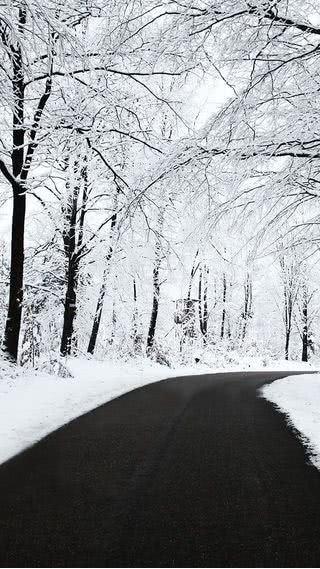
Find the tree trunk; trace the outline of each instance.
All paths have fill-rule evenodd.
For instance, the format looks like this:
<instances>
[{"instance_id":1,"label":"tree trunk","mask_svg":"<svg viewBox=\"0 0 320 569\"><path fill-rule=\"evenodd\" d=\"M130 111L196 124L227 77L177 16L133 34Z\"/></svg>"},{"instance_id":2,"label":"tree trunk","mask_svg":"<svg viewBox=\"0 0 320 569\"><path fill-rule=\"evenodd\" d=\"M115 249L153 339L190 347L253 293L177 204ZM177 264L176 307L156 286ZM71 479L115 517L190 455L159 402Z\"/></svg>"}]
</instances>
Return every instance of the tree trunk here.
<instances>
[{"instance_id":1,"label":"tree trunk","mask_svg":"<svg viewBox=\"0 0 320 569\"><path fill-rule=\"evenodd\" d=\"M221 339L223 339L225 334L225 330L226 310L226 301L227 287L227 283L226 276L227 275L223 274L223 295L222 299L223 305L222 315L221 326L221 331L220 335Z\"/></svg>"},{"instance_id":2,"label":"tree trunk","mask_svg":"<svg viewBox=\"0 0 320 569\"><path fill-rule=\"evenodd\" d=\"M287 329L286 332L285 350L285 360L288 360L289 358L289 350L290 340L291 330L289 329Z\"/></svg>"},{"instance_id":3,"label":"tree trunk","mask_svg":"<svg viewBox=\"0 0 320 569\"><path fill-rule=\"evenodd\" d=\"M159 275L161 264L162 257L161 252L161 247L160 234L162 229L163 223L163 210L159 214L159 234L155 246L155 257L153 271L153 296L151 316L147 338L147 354L151 352L154 345L155 332L156 328L159 307L160 289Z\"/></svg>"},{"instance_id":4,"label":"tree trunk","mask_svg":"<svg viewBox=\"0 0 320 569\"><path fill-rule=\"evenodd\" d=\"M9 303L4 335L3 348L4 354L15 363L17 360L21 322L23 294L24 250L24 238L26 203L26 182L35 151L38 145L36 138L43 111L51 93L51 76L47 79L44 92L38 102L34 116L32 127L29 131L29 140L26 146L25 141L26 127L24 122L25 108L25 85L23 52L18 35L13 40L4 32L1 37L11 63L12 75L13 112L12 121L12 175L4 163L0 159L0 170L11 184L13 192L13 204L12 227L10 280ZM18 27L20 37L24 35L27 18L26 2L20 2L18 13Z\"/></svg>"},{"instance_id":5,"label":"tree trunk","mask_svg":"<svg viewBox=\"0 0 320 569\"><path fill-rule=\"evenodd\" d=\"M187 300L189 300L191 299L191 295L193 280L198 268L200 264L196 264L196 261L199 253L199 249L197 249L194 259L190 275L189 285L188 287Z\"/></svg>"},{"instance_id":6,"label":"tree trunk","mask_svg":"<svg viewBox=\"0 0 320 569\"><path fill-rule=\"evenodd\" d=\"M74 332L74 324L76 313L76 294L78 282L79 259L76 250L77 226L77 220L78 200L80 189L80 181L78 177L78 169L79 165L77 160L74 165L74 173L76 182L69 195L67 206L63 212L65 216L66 226L63 233L64 248L67 259L67 268L66 272L67 286L64 305L64 311L63 328L60 347L60 352L62 356L70 355L72 348L72 344ZM69 189L70 185L68 181L67 188Z\"/></svg>"},{"instance_id":7,"label":"tree trunk","mask_svg":"<svg viewBox=\"0 0 320 569\"><path fill-rule=\"evenodd\" d=\"M19 184L18 180L22 173L24 162L24 142L25 138L24 117L24 72L21 46L19 42L15 48L11 43L9 49L9 54L12 64L12 86L14 107L12 121L13 130L12 147L12 173L13 179L11 183L13 191L13 204L11 246L11 257L9 303L4 335L3 348L5 355L13 362L17 361L22 309L23 293L24 249L24 237L26 202L25 189L23 183ZM23 35L26 22L26 8L22 5L19 9L19 31Z\"/></svg>"},{"instance_id":8,"label":"tree trunk","mask_svg":"<svg viewBox=\"0 0 320 569\"><path fill-rule=\"evenodd\" d=\"M64 311L63 329L60 350L62 356L70 355L72 350L72 344L74 332L74 323L76 315L76 293L78 281L78 263L71 257L69 260L67 275L67 288L65 300Z\"/></svg>"},{"instance_id":9,"label":"tree trunk","mask_svg":"<svg viewBox=\"0 0 320 569\"><path fill-rule=\"evenodd\" d=\"M102 282L99 293L94 317L92 329L90 337L87 351L92 355L95 349L100 326L103 307L106 293L107 281L110 269L110 264L114 250L114 243L113 243L115 231L117 220L117 211L115 211L111 219L110 234L110 238L111 242L110 244L108 253L105 260L106 264L105 268L103 273ZM116 210L117 197L114 206Z\"/></svg>"},{"instance_id":10,"label":"tree trunk","mask_svg":"<svg viewBox=\"0 0 320 569\"><path fill-rule=\"evenodd\" d=\"M200 267L199 278L198 302L200 329L203 336L204 343L208 342L207 341L208 319L208 305L207 301L208 281L208 276L209 270L205 264L204 268Z\"/></svg>"},{"instance_id":11,"label":"tree trunk","mask_svg":"<svg viewBox=\"0 0 320 569\"><path fill-rule=\"evenodd\" d=\"M26 202L26 197L23 191L19 193L14 190L13 201L12 232L11 245L11 260L10 281L9 304L4 335L3 347L4 351L8 358L14 362L17 361L19 338L21 323L23 292L24 247L24 235Z\"/></svg>"},{"instance_id":12,"label":"tree trunk","mask_svg":"<svg viewBox=\"0 0 320 569\"><path fill-rule=\"evenodd\" d=\"M302 338L302 361L307 363L308 359L308 304L307 295L303 300L302 317L303 321Z\"/></svg>"},{"instance_id":13,"label":"tree trunk","mask_svg":"<svg viewBox=\"0 0 320 569\"><path fill-rule=\"evenodd\" d=\"M208 291L208 279L209 269L205 264L204 273L204 281L203 302L203 328L204 338L206 342L207 340L208 326L208 303L207 299Z\"/></svg>"},{"instance_id":14,"label":"tree trunk","mask_svg":"<svg viewBox=\"0 0 320 569\"><path fill-rule=\"evenodd\" d=\"M147 351L151 351L154 344L154 340L157 320L158 315L160 287L157 283L158 279L158 271L154 270L153 273L154 290L153 293L153 302L151 316L148 333L147 342Z\"/></svg>"},{"instance_id":15,"label":"tree trunk","mask_svg":"<svg viewBox=\"0 0 320 569\"><path fill-rule=\"evenodd\" d=\"M242 327L241 338L243 342L246 336L249 319L252 317L252 281L248 272L247 275L244 287L244 309L242 319Z\"/></svg>"},{"instance_id":16,"label":"tree trunk","mask_svg":"<svg viewBox=\"0 0 320 569\"><path fill-rule=\"evenodd\" d=\"M113 302L112 317L112 329L111 336L109 344L112 346L115 340L116 335L117 317L116 307L115 298Z\"/></svg>"},{"instance_id":17,"label":"tree trunk","mask_svg":"<svg viewBox=\"0 0 320 569\"><path fill-rule=\"evenodd\" d=\"M139 316L137 304L137 289L136 280L137 279L133 278L133 309L132 328L132 332L133 346L134 352L137 352L139 348L140 342L140 340L138 328Z\"/></svg>"},{"instance_id":18,"label":"tree trunk","mask_svg":"<svg viewBox=\"0 0 320 569\"><path fill-rule=\"evenodd\" d=\"M95 313L92 329L87 350L89 354L93 355L96 345L96 343L99 331L102 313L106 291L106 284L107 278L109 271L109 267L105 267L103 275L102 282L100 289L97 303Z\"/></svg>"}]
</instances>

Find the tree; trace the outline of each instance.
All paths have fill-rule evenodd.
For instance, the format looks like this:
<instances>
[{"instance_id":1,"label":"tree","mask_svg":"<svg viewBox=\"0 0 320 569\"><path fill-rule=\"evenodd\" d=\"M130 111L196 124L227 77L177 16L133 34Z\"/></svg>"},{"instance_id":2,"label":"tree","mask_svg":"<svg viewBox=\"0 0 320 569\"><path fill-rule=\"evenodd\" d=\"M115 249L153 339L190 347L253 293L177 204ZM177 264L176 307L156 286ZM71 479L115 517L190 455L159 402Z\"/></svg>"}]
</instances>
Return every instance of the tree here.
<instances>
[{"instance_id":1,"label":"tree","mask_svg":"<svg viewBox=\"0 0 320 569\"><path fill-rule=\"evenodd\" d=\"M247 331L248 324L253 315L252 308L253 299L252 292L252 277L249 272L247 272L245 281L244 286L244 302L243 311L241 315L241 328L240 333L242 341L245 339Z\"/></svg>"},{"instance_id":2,"label":"tree","mask_svg":"<svg viewBox=\"0 0 320 569\"><path fill-rule=\"evenodd\" d=\"M160 271L164 255L162 241L162 233L164 222L164 210L163 208L159 210L158 221L158 225L155 237L155 253L152 277L153 288L152 297L152 307L149 327L147 337L147 354L151 356L154 347L155 335L159 309L160 289L161 285L160 276Z\"/></svg>"},{"instance_id":3,"label":"tree","mask_svg":"<svg viewBox=\"0 0 320 569\"><path fill-rule=\"evenodd\" d=\"M283 319L285 330L285 341L284 356L287 361L289 358L290 340L292 331L294 311L301 284L301 265L294 255L290 257L282 252L279 259L281 271L281 277L283 289Z\"/></svg>"},{"instance_id":4,"label":"tree","mask_svg":"<svg viewBox=\"0 0 320 569\"><path fill-rule=\"evenodd\" d=\"M315 301L315 297L318 289L312 285L311 272L305 261L302 266L301 277L301 285L297 301L297 307L296 324L302 343L301 360L304 362L308 362L310 353L314 353L315 347L314 345L312 329L315 325L316 319L318 314L317 305Z\"/></svg>"},{"instance_id":5,"label":"tree","mask_svg":"<svg viewBox=\"0 0 320 569\"><path fill-rule=\"evenodd\" d=\"M82 165L80 155L69 165L70 159L67 159L67 174L69 177L67 184L67 197L66 204L62 206L65 223L64 222L63 236L64 248L66 259L66 292L64 306L64 311L63 326L60 350L62 357L71 354L72 350L72 343L74 339L74 322L76 317L77 299L77 293L79 277L79 267L83 252L84 230L84 226L87 209L87 204L89 196L88 169L85 157ZM73 176L70 175L70 166L73 171Z\"/></svg>"},{"instance_id":6,"label":"tree","mask_svg":"<svg viewBox=\"0 0 320 569\"><path fill-rule=\"evenodd\" d=\"M203 336L204 343L207 343L208 327L208 282L209 268L205 263L202 268L202 264L199 273L198 301L200 330Z\"/></svg>"},{"instance_id":7,"label":"tree","mask_svg":"<svg viewBox=\"0 0 320 569\"><path fill-rule=\"evenodd\" d=\"M225 336L225 331L226 319L227 311L226 307L227 299L227 277L225 272L224 271L222 278L222 309L221 326L220 337L222 340Z\"/></svg>"},{"instance_id":8,"label":"tree","mask_svg":"<svg viewBox=\"0 0 320 569\"><path fill-rule=\"evenodd\" d=\"M39 132L42 116L51 93L52 87L51 70L52 46L48 40L48 53L49 69L43 92L36 105L31 126L27 129L25 124L26 74L25 53L28 47L28 40L25 39L28 32L27 21L29 16L26 3L22 1L19 7L14 8L12 21L8 22L6 17L0 16L0 34L7 71L5 68L6 81L11 83L12 93L10 97L12 101L12 133L11 170L4 160L0 159L0 170L12 187L13 203L11 247L11 258L9 304L4 337L3 348L6 355L13 361L17 360L23 296L24 240L27 182L35 151L39 143L37 137ZM50 30L48 38L54 39L54 33Z\"/></svg>"},{"instance_id":9,"label":"tree","mask_svg":"<svg viewBox=\"0 0 320 569\"><path fill-rule=\"evenodd\" d=\"M107 290L107 283L108 277L110 270L110 265L114 251L116 240L117 218L118 218L117 207L117 203L115 200L114 208L114 212L111 217L110 234L110 243L105 259L105 266L103 271L102 282L100 288L95 312L94 317L92 329L89 341L88 349L88 353L93 354L95 349L96 344L100 326L102 313L105 297ZM116 317L114 315L113 321Z\"/></svg>"}]
</instances>

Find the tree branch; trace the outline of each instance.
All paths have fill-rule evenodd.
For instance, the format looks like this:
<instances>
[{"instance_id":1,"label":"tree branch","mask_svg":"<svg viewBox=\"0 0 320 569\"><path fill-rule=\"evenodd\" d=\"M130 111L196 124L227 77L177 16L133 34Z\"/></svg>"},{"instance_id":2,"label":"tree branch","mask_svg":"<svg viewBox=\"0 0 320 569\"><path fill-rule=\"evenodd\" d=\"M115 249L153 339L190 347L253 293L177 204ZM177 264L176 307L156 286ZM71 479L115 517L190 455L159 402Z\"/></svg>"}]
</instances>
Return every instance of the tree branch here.
<instances>
[{"instance_id":1,"label":"tree branch","mask_svg":"<svg viewBox=\"0 0 320 569\"><path fill-rule=\"evenodd\" d=\"M54 71L50 74L46 74L40 75L26 82L25 87L37 81L43 80L50 76L59 76L63 77L76 75L93 71L104 71L108 73L111 73L129 77L144 76L166 75L171 76L181 76L182 72L155 71L145 72L140 72L136 71L128 72L111 68L104 66L95 66L86 68L74 70L69 72L67 71Z\"/></svg>"}]
</instances>

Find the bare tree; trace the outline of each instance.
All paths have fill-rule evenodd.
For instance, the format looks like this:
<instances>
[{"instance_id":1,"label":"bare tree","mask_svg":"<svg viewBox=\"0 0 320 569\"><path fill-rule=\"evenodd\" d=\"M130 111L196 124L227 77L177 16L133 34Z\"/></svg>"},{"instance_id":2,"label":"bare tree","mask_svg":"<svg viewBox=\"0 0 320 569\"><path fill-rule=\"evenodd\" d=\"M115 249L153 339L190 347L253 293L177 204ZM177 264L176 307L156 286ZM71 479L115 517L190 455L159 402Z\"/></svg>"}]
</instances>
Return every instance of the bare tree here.
<instances>
[{"instance_id":1,"label":"bare tree","mask_svg":"<svg viewBox=\"0 0 320 569\"><path fill-rule=\"evenodd\" d=\"M44 89L35 107L32 125L27 129L25 124L26 84L26 69L25 54L26 48L25 37L29 32L27 21L29 16L26 2L21 2L19 7L12 8L13 16L11 23L0 15L0 37L7 66L6 79L11 83L12 113L12 131L11 170L4 160L0 159L0 170L12 187L13 203L11 243L11 260L9 302L3 345L5 355L13 361L17 360L23 296L24 242L27 182L34 155L39 143L38 134L43 114L52 90L52 81L51 77L52 67L52 46L49 38L54 39L54 33L49 31L48 42L48 55L49 67Z\"/></svg>"},{"instance_id":2,"label":"bare tree","mask_svg":"<svg viewBox=\"0 0 320 569\"><path fill-rule=\"evenodd\" d=\"M208 283L209 267L205 264L200 266L199 276L198 299L199 318L200 330L203 336L204 343L206 343L208 334L208 319L209 315L208 308Z\"/></svg>"},{"instance_id":3,"label":"bare tree","mask_svg":"<svg viewBox=\"0 0 320 569\"><path fill-rule=\"evenodd\" d=\"M244 286L244 302L243 311L241 317L241 330L240 332L242 341L244 341L247 332L248 324L253 315L252 308L253 297L252 294L252 277L249 272L247 272L245 281Z\"/></svg>"},{"instance_id":4,"label":"bare tree","mask_svg":"<svg viewBox=\"0 0 320 569\"><path fill-rule=\"evenodd\" d=\"M293 323L294 311L301 284L300 264L294 256L292 257L287 256L282 252L279 259L281 271L281 276L283 291L283 319L285 330L285 342L284 355L286 360L289 360L290 348L290 342Z\"/></svg>"},{"instance_id":5,"label":"bare tree","mask_svg":"<svg viewBox=\"0 0 320 569\"><path fill-rule=\"evenodd\" d=\"M162 207L159 211L157 227L155 238L155 252L152 276L153 289L152 296L152 307L147 339L147 354L152 354L152 350L154 346L156 328L159 310L160 290L161 287L160 272L164 256L162 238L162 234L164 222L164 208Z\"/></svg>"}]
</instances>

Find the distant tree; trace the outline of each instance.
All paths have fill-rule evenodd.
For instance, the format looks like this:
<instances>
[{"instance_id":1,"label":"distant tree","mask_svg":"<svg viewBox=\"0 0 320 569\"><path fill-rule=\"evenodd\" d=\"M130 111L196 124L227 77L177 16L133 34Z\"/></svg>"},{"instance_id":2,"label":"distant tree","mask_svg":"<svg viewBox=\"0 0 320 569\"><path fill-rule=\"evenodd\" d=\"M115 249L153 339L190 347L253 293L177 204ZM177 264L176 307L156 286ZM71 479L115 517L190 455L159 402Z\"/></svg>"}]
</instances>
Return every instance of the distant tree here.
<instances>
[{"instance_id":1,"label":"distant tree","mask_svg":"<svg viewBox=\"0 0 320 569\"><path fill-rule=\"evenodd\" d=\"M200 330L203 337L204 343L207 343L208 337L208 319L209 315L208 308L208 284L209 268L205 263L202 267L202 264L200 265L199 274L198 301L199 317Z\"/></svg>"},{"instance_id":2,"label":"distant tree","mask_svg":"<svg viewBox=\"0 0 320 569\"><path fill-rule=\"evenodd\" d=\"M281 270L281 278L283 290L283 321L285 329L285 342L284 355L286 360L289 360L291 334L293 326L294 311L301 285L301 264L294 255L287 255L281 252L279 261Z\"/></svg>"},{"instance_id":3,"label":"distant tree","mask_svg":"<svg viewBox=\"0 0 320 569\"><path fill-rule=\"evenodd\" d=\"M241 340L244 341L247 333L248 324L253 315L252 307L253 303L252 286L252 277L249 272L247 272L245 281L244 286L244 300L243 311L241 315L241 331L240 329Z\"/></svg>"}]
</instances>

